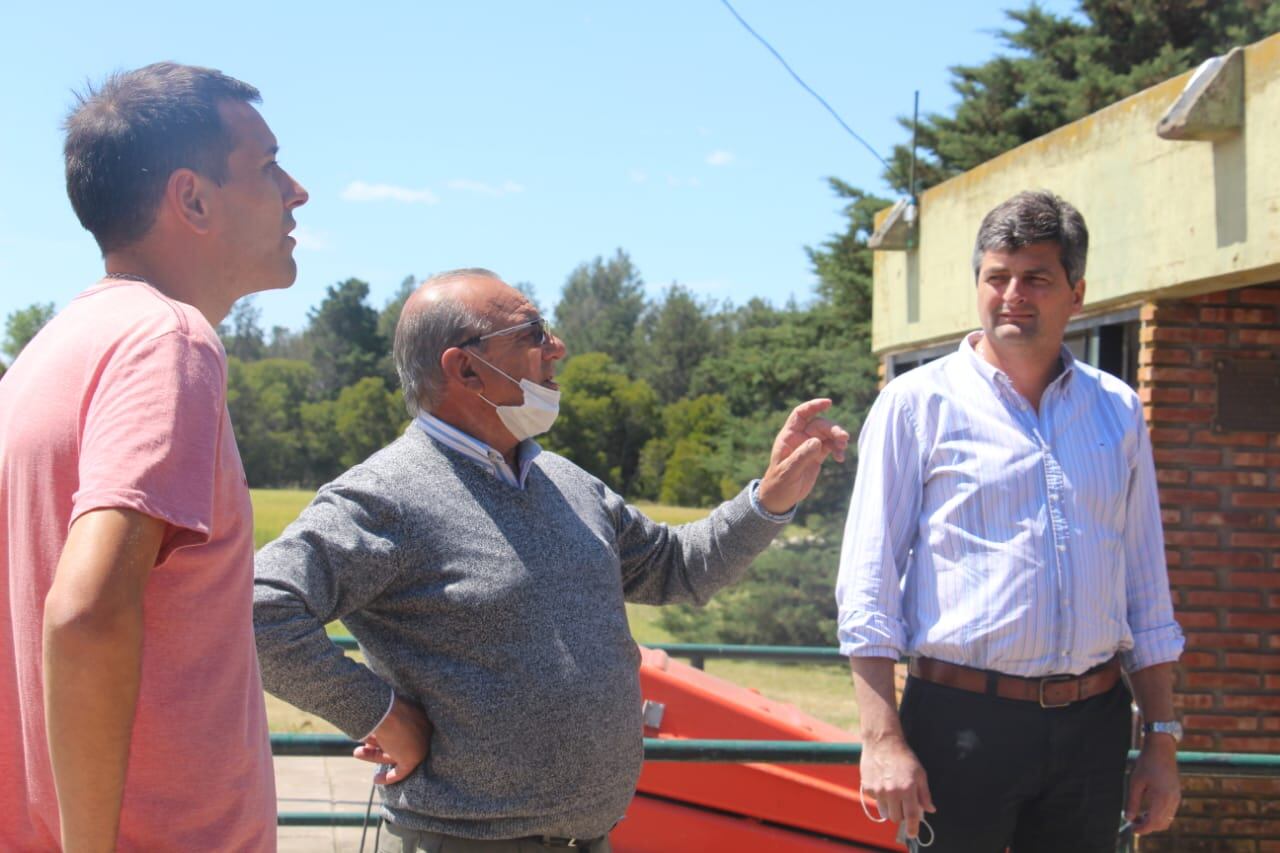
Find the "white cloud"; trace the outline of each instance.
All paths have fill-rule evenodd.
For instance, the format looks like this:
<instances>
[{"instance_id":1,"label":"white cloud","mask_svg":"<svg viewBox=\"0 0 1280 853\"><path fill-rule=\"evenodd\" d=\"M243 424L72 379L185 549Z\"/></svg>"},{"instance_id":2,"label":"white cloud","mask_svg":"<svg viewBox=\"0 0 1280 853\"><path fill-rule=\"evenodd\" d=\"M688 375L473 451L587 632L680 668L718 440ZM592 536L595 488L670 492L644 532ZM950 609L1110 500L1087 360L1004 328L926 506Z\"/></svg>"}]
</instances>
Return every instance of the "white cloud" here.
<instances>
[{"instance_id":1,"label":"white cloud","mask_svg":"<svg viewBox=\"0 0 1280 853\"><path fill-rule=\"evenodd\" d=\"M438 196L429 189L415 189L386 184L372 184L361 181L353 181L339 194L343 200L353 202L394 201L404 203L436 204L439 200Z\"/></svg>"},{"instance_id":2,"label":"white cloud","mask_svg":"<svg viewBox=\"0 0 1280 853\"><path fill-rule=\"evenodd\" d=\"M732 152L725 150L716 150L706 157L707 164L717 167L728 165L733 162L735 158Z\"/></svg>"},{"instance_id":3,"label":"white cloud","mask_svg":"<svg viewBox=\"0 0 1280 853\"><path fill-rule=\"evenodd\" d=\"M329 248L329 242L326 235L304 225L299 225L293 230L292 235L295 239L299 248L311 251L319 251Z\"/></svg>"},{"instance_id":4,"label":"white cloud","mask_svg":"<svg viewBox=\"0 0 1280 853\"><path fill-rule=\"evenodd\" d=\"M465 179L454 179L447 182L446 186L454 191L469 192L496 197L523 192L525 187L514 181L508 180L499 185L492 185L484 182Z\"/></svg>"},{"instance_id":5,"label":"white cloud","mask_svg":"<svg viewBox=\"0 0 1280 853\"><path fill-rule=\"evenodd\" d=\"M648 176L645 171L638 169L632 169L628 172L628 176L631 181L638 184L647 182Z\"/></svg>"}]
</instances>

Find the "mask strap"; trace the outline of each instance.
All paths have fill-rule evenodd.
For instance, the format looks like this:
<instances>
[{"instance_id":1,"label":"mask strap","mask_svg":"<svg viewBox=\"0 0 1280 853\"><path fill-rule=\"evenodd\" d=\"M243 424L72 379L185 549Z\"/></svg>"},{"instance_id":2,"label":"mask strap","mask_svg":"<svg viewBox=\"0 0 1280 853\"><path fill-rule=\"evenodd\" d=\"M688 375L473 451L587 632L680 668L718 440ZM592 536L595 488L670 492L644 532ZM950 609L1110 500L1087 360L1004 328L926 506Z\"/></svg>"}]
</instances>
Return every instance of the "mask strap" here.
<instances>
[{"instance_id":1,"label":"mask strap","mask_svg":"<svg viewBox=\"0 0 1280 853\"><path fill-rule=\"evenodd\" d=\"M889 819L881 813L879 817L873 816L867 806L863 787L860 781L859 794L859 801L862 809L868 819L877 824L886 823ZM931 847L936 839L934 831L926 819L922 816L920 820L921 826L929 831L929 841L926 843L917 838L913 840L908 840L909 844L914 843L916 848L926 848ZM877 802L877 813L881 812Z\"/></svg>"}]
</instances>

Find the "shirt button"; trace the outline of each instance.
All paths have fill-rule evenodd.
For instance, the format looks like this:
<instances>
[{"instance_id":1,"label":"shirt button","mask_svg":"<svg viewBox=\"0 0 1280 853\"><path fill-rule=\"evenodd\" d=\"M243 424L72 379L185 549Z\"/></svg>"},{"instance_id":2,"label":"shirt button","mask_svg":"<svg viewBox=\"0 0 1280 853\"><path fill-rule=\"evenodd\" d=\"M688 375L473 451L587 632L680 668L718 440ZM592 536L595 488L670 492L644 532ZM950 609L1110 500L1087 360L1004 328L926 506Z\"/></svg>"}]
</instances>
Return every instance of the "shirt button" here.
<instances>
[{"instance_id":1,"label":"shirt button","mask_svg":"<svg viewBox=\"0 0 1280 853\"><path fill-rule=\"evenodd\" d=\"M1062 651L1061 654L1062 657L1066 657L1068 656L1068 652L1066 651Z\"/></svg>"}]
</instances>

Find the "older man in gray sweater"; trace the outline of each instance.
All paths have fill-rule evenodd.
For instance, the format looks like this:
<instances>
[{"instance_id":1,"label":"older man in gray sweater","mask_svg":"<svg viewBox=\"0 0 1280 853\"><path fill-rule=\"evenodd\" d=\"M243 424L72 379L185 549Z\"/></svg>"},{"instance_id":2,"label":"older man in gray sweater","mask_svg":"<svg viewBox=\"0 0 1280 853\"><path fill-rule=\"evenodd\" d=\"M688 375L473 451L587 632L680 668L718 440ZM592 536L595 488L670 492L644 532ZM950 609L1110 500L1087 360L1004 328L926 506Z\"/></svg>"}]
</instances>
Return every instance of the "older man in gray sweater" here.
<instances>
[{"instance_id":1,"label":"older man in gray sweater","mask_svg":"<svg viewBox=\"0 0 1280 853\"><path fill-rule=\"evenodd\" d=\"M381 849L502 853L572 846L607 852L607 834L627 808L643 761L638 656L622 603L704 602L716 589L737 579L790 518L798 501L808 494L827 455L843 459L848 433L819 416L831 402L817 399L796 407L776 439L766 473L702 521L674 528L654 523L573 462L540 449L532 437L549 428L559 406L554 367L566 351L525 297L486 270L458 270L429 279L407 302L396 332L395 357L413 422L402 437L323 488L297 521L256 557L255 623L264 683L271 692L330 721L363 743L356 756L385 765L380 774L389 833ZM348 659L325 635L324 624L340 618L362 645L367 666Z\"/></svg>"}]
</instances>

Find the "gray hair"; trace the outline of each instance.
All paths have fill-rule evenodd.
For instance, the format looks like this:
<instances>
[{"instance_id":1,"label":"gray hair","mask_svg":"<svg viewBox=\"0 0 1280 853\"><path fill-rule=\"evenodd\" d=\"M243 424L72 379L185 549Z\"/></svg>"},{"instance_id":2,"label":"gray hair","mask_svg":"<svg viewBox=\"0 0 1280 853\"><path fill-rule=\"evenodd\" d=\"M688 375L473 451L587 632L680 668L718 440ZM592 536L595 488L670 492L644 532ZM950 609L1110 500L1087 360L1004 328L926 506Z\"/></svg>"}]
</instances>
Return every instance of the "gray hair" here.
<instances>
[{"instance_id":1,"label":"gray hair","mask_svg":"<svg viewBox=\"0 0 1280 853\"><path fill-rule=\"evenodd\" d=\"M983 219L978 233L973 256L975 279L980 270L983 256L987 251L1013 251L1033 243L1052 242L1059 244L1060 259L1069 283L1073 286L1084 277L1088 247L1088 231L1083 217L1075 207L1055 194L1046 190L1021 192L992 209Z\"/></svg>"},{"instance_id":2,"label":"gray hair","mask_svg":"<svg viewBox=\"0 0 1280 853\"><path fill-rule=\"evenodd\" d=\"M491 322L457 299L441 295L425 307L402 312L396 327L393 350L394 360L407 410L412 418L424 409L430 411L439 403L446 381L440 358L446 350L491 330ZM485 277L500 280L497 274L483 268L461 268L433 275L420 287L427 287L462 278Z\"/></svg>"}]
</instances>

